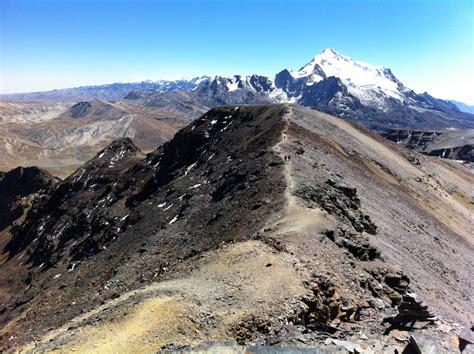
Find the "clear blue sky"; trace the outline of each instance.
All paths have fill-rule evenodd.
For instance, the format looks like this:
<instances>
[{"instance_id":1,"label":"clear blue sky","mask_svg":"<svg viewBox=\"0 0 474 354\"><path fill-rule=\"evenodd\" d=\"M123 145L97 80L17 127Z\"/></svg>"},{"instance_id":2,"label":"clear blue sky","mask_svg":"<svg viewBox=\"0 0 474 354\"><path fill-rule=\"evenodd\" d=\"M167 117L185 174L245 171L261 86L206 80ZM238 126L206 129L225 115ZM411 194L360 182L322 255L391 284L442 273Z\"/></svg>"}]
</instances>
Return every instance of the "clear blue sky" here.
<instances>
[{"instance_id":1,"label":"clear blue sky","mask_svg":"<svg viewBox=\"0 0 474 354\"><path fill-rule=\"evenodd\" d=\"M473 42L473 0L360 0L356 1L276 0L158 0L154 1L136 0L0 0L1 14L1 41L0 45L1 75L0 92L19 92L142 79L168 79L207 74L229 75L258 73L272 75L284 68L297 69L326 47L333 47L342 53L357 59L391 68L397 77L408 86L419 92L426 90L436 96L474 103Z\"/></svg>"}]
</instances>

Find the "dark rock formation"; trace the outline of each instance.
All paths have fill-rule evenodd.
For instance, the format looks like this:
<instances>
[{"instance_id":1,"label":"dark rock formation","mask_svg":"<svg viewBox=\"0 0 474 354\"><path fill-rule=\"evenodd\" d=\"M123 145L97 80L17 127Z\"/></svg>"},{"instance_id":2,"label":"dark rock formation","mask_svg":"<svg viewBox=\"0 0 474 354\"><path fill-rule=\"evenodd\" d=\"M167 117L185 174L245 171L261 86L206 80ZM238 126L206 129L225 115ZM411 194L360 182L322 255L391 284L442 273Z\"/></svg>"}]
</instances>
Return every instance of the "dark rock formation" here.
<instances>
[{"instance_id":1,"label":"dark rock formation","mask_svg":"<svg viewBox=\"0 0 474 354\"><path fill-rule=\"evenodd\" d=\"M474 130L469 130L434 131L395 130L391 130L381 134L385 138L427 155L450 159L466 161L467 162L474 162Z\"/></svg>"},{"instance_id":2,"label":"dark rock formation","mask_svg":"<svg viewBox=\"0 0 474 354\"><path fill-rule=\"evenodd\" d=\"M390 322L393 328L410 329L420 329L425 327L425 326L434 324L437 319L435 315L428 310L428 306L414 293L406 293L403 297L402 301L398 307L398 313L396 316L384 319Z\"/></svg>"},{"instance_id":3,"label":"dark rock formation","mask_svg":"<svg viewBox=\"0 0 474 354\"><path fill-rule=\"evenodd\" d=\"M9 225L15 220L22 216L28 205L26 201L22 203L23 198L31 196L36 193L49 193L58 180L49 173L34 166L32 167L19 167L0 175L0 231Z\"/></svg>"},{"instance_id":4,"label":"dark rock formation","mask_svg":"<svg viewBox=\"0 0 474 354\"><path fill-rule=\"evenodd\" d=\"M313 202L320 206L329 213L345 219L350 222L355 231L360 232L365 232L374 235L377 228L368 215L364 214L360 209L360 200L357 196L357 191L353 188L344 186L332 180L327 180L324 184L315 186L305 185L299 187L295 194L308 202Z\"/></svg>"}]
</instances>

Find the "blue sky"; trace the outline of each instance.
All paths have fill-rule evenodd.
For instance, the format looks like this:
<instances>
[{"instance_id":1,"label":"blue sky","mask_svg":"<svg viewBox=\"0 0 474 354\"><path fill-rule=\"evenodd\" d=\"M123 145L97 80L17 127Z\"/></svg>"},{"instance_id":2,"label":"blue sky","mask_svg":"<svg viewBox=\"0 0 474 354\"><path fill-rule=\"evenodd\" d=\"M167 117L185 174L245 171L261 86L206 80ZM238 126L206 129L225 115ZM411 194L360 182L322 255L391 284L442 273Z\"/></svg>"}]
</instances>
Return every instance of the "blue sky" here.
<instances>
[{"instance_id":1,"label":"blue sky","mask_svg":"<svg viewBox=\"0 0 474 354\"><path fill-rule=\"evenodd\" d=\"M473 0L388 0L328 1L227 0L107 0L1 0L0 49L0 89L1 93L30 91L143 79L169 79L208 74L230 75L255 73L272 75L284 68L297 69L325 48L331 47L355 59L389 67L400 80L417 92L426 91L438 97L455 99L474 104L473 33Z\"/></svg>"}]
</instances>

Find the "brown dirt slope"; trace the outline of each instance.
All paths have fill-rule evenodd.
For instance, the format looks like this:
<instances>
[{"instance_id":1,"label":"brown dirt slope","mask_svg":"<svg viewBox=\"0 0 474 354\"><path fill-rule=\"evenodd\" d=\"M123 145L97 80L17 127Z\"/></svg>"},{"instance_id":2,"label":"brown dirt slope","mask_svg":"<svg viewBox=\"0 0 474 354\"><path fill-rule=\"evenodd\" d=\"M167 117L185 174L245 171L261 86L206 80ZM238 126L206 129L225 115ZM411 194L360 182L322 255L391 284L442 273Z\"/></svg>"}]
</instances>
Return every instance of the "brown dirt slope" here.
<instances>
[{"instance_id":1,"label":"brown dirt slope","mask_svg":"<svg viewBox=\"0 0 474 354\"><path fill-rule=\"evenodd\" d=\"M16 103L0 102L0 169L5 171L18 166L29 166L34 165L47 169L53 174L62 178L66 177L80 165L94 156L96 152L109 144L116 139L124 137L132 138L137 145L145 151L151 151L163 143L171 139L177 130L189 123L189 116L171 107L159 108L128 104L122 101L112 102L95 100L88 102L80 102L75 104Z\"/></svg>"}]
</instances>

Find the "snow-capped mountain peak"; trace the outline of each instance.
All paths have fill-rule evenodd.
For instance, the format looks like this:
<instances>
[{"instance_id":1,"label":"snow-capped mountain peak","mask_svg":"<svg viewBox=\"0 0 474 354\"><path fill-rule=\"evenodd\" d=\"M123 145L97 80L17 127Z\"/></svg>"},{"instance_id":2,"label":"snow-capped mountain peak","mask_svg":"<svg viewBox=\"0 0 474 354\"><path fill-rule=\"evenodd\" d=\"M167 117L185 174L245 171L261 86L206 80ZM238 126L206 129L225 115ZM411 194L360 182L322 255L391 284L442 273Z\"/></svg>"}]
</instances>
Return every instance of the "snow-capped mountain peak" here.
<instances>
[{"instance_id":1,"label":"snow-capped mountain peak","mask_svg":"<svg viewBox=\"0 0 474 354\"><path fill-rule=\"evenodd\" d=\"M291 71L291 76L296 80L304 80L307 85L311 85L329 77L334 76L340 79L347 87L350 93L361 100L361 102L372 105L375 103L379 106L385 106L385 99L392 98L402 102L407 99L406 94L409 90L392 74L390 70L380 66L373 65L360 61L355 60L338 52L334 48L329 48L315 56L312 60L297 71Z\"/></svg>"}]
</instances>

